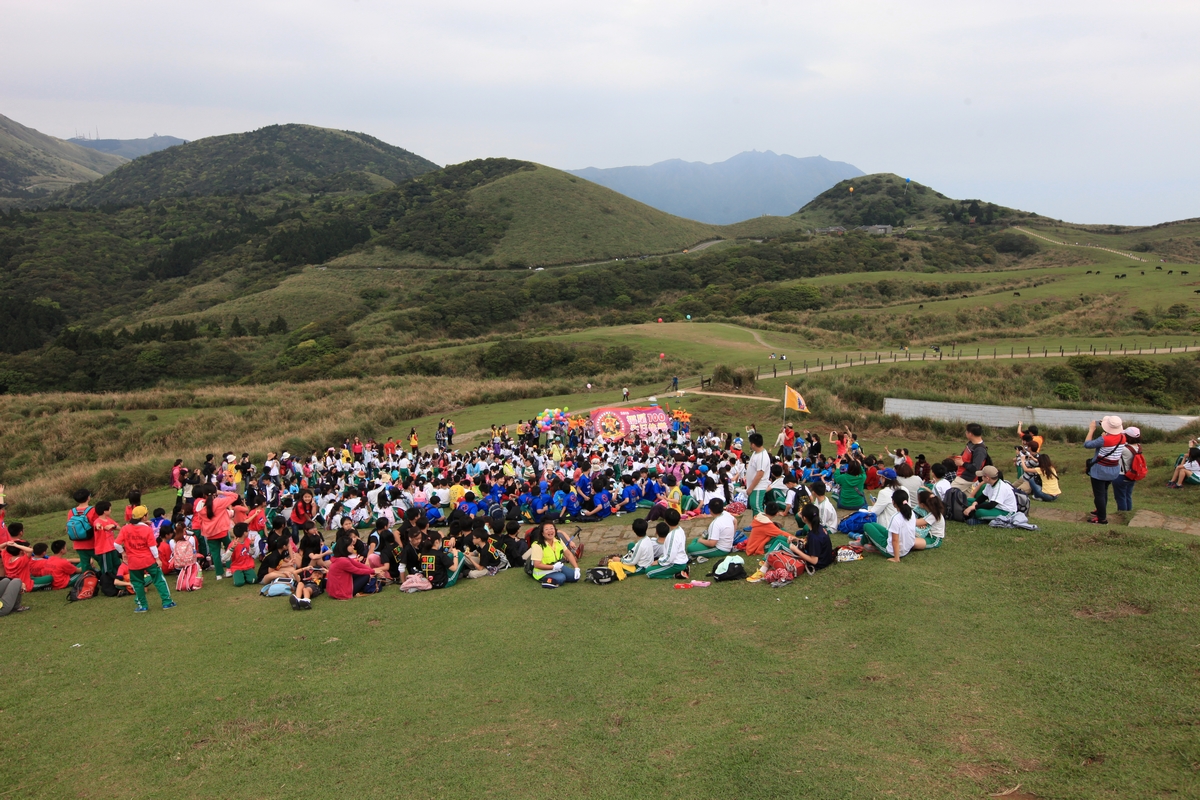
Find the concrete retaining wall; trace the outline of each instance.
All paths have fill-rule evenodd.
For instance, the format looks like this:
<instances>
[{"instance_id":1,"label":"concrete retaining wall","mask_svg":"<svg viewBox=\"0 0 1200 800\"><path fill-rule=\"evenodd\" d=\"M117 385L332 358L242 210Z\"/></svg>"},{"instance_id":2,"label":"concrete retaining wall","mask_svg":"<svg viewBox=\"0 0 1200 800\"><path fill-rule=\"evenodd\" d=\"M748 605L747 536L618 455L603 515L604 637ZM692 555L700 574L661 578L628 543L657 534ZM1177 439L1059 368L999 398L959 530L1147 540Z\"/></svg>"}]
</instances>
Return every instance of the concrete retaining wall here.
<instances>
[{"instance_id":1,"label":"concrete retaining wall","mask_svg":"<svg viewBox=\"0 0 1200 800\"><path fill-rule=\"evenodd\" d=\"M892 398L885 398L883 413L908 418L925 418L943 421L977 422L992 427L1015 427L1019 420L1023 425L1034 424L1049 427L1072 427L1087 428L1091 421L1099 419L1112 412L1022 407L1009 407L975 404L963 404ZM1195 421L1197 417L1131 412L1118 414L1126 424L1168 431L1177 430Z\"/></svg>"}]
</instances>

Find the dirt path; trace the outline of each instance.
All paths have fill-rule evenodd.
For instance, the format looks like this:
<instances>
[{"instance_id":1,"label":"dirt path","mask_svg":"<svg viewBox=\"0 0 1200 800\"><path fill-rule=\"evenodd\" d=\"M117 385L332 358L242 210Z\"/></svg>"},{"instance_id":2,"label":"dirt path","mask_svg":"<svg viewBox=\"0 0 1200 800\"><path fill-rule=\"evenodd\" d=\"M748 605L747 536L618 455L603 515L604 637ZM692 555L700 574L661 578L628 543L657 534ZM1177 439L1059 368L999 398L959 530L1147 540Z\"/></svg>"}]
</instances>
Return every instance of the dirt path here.
<instances>
[{"instance_id":1,"label":"dirt path","mask_svg":"<svg viewBox=\"0 0 1200 800\"><path fill-rule=\"evenodd\" d=\"M695 253L727 240L721 239L714 239L701 242L689 248L679 251L642 256L628 257L618 260L638 260L642 258L660 257ZM604 259L604 260L571 264L550 265L543 268L547 270L573 268L609 264L618 259Z\"/></svg>"},{"instance_id":2,"label":"dirt path","mask_svg":"<svg viewBox=\"0 0 1200 800\"><path fill-rule=\"evenodd\" d=\"M1053 239L1019 226L1014 226L1014 228L1034 237L1054 244L1063 246L1096 249L1126 257L1144 263L1149 263L1147 259L1141 258L1130 253L1125 252L1089 244L1082 245L1070 243Z\"/></svg>"}]
</instances>

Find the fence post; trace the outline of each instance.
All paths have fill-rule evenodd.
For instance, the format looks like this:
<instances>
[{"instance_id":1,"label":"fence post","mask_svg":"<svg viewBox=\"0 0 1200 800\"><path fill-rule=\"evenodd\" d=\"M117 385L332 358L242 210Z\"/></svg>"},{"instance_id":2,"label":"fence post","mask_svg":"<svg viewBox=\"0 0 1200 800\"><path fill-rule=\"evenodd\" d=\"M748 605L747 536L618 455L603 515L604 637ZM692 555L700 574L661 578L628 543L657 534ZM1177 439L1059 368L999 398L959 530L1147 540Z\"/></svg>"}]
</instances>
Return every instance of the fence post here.
<instances>
[{"instance_id":1,"label":"fence post","mask_svg":"<svg viewBox=\"0 0 1200 800\"><path fill-rule=\"evenodd\" d=\"M1044 347L1044 354L1043 358L1048 357L1048 348L1046 347Z\"/></svg>"},{"instance_id":2,"label":"fence post","mask_svg":"<svg viewBox=\"0 0 1200 800\"><path fill-rule=\"evenodd\" d=\"M1010 347L1010 358L1015 358L1015 348Z\"/></svg>"},{"instance_id":3,"label":"fence post","mask_svg":"<svg viewBox=\"0 0 1200 800\"><path fill-rule=\"evenodd\" d=\"M789 375L794 375L794 361L790 361L789 364Z\"/></svg>"},{"instance_id":4,"label":"fence post","mask_svg":"<svg viewBox=\"0 0 1200 800\"><path fill-rule=\"evenodd\" d=\"M761 366L759 366L757 370L756 380L761 378Z\"/></svg>"},{"instance_id":5,"label":"fence post","mask_svg":"<svg viewBox=\"0 0 1200 800\"><path fill-rule=\"evenodd\" d=\"M777 378L777 368L774 364L772 368L773 370L773 378Z\"/></svg>"}]
</instances>

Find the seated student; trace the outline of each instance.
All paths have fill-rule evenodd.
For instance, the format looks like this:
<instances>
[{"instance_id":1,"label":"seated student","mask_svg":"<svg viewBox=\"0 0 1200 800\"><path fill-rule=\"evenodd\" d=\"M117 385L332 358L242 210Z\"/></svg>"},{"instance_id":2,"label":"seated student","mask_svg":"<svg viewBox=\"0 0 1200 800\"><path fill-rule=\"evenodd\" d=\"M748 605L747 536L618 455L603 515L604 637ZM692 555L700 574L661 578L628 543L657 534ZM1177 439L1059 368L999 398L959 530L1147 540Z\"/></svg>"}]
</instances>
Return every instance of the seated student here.
<instances>
[{"instance_id":1,"label":"seated student","mask_svg":"<svg viewBox=\"0 0 1200 800\"><path fill-rule=\"evenodd\" d=\"M435 530L427 530L421 540L420 553L420 570L430 582L433 589L447 588L454 585L465 562L460 551L444 540L442 534Z\"/></svg>"},{"instance_id":2,"label":"seated student","mask_svg":"<svg viewBox=\"0 0 1200 800\"><path fill-rule=\"evenodd\" d=\"M557 519L552 499L553 498L543 493L540 486L535 484L531 489L531 493L530 510L534 521L539 523L549 521L554 521Z\"/></svg>"},{"instance_id":3,"label":"seated student","mask_svg":"<svg viewBox=\"0 0 1200 800\"><path fill-rule=\"evenodd\" d=\"M441 497L435 493L430 498L429 504L421 508L430 526L441 526L447 524L440 508Z\"/></svg>"},{"instance_id":4,"label":"seated student","mask_svg":"<svg viewBox=\"0 0 1200 800\"><path fill-rule=\"evenodd\" d=\"M474 552L474 557L480 569L469 572L468 577L475 578L496 574L509 566L509 562L497 543L490 535L490 531L485 524L478 524L471 530L471 541Z\"/></svg>"},{"instance_id":5,"label":"seated student","mask_svg":"<svg viewBox=\"0 0 1200 800\"><path fill-rule=\"evenodd\" d=\"M875 502L869 509L870 513L875 514L877 523L885 528L887 527L892 515L896 512L891 500L893 493L900 488L896 471L890 467L879 471L880 487Z\"/></svg>"},{"instance_id":6,"label":"seated student","mask_svg":"<svg viewBox=\"0 0 1200 800\"><path fill-rule=\"evenodd\" d=\"M667 512L665 521L671 528L662 542L663 550L654 564L646 570L646 577L660 579L689 579L688 568L689 557L686 551L686 533L680 525L681 515L673 509Z\"/></svg>"},{"instance_id":7,"label":"seated student","mask_svg":"<svg viewBox=\"0 0 1200 800\"><path fill-rule=\"evenodd\" d=\"M968 524L978 524L985 521L1017 512L1017 501L1011 485L1004 481L1002 475L995 466L987 465L979 471L980 478L967 495L974 498L964 511Z\"/></svg>"},{"instance_id":8,"label":"seated student","mask_svg":"<svg viewBox=\"0 0 1200 800\"><path fill-rule=\"evenodd\" d=\"M1188 484L1200 484L1200 447L1192 446L1185 457L1183 457L1182 462L1177 464L1167 485L1171 488L1179 489Z\"/></svg>"},{"instance_id":9,"label":"seated student","mask_svg":"<svg viewBox=\"0 0 1200 800\"><path fill-rule=\"evenodd\" d=\"M66 588L70 583L72 577L80 572L77 565L63 557L67 542L63 539L52 542L49 549L51 554L46 560L49 564L52 577L52 589L57 590Z\"/></svg>"},{"instance_id":10,"label":"seated student","mask_svg":"<svg viewBox=\"0 0 1200 800\"><path fill-rule=\"evenodd\" d=\"M764 512L756 515L752 520L749 538L746 543L745 553L749 556L766 554L775 550L786 549L792 537L785 531L778 526L774 520L783 516L783 509L773 502L768 502Z\"/></svg>"},{"instance_id":11,"label":"seated student","mask_svg":"<svg viewBox=\"0 0 1200 800\"><path fill-rule=\"evenodd\" d=\"M609 490L607 480L601 479L596 482L596 491L593 499L594 505L593 509L584 512L581 521L605 519L613 513L612 502L612 495Z\"/></svg>"},{"instance_id":12,"label":"seated student","mask_svg":"<svg viewBox=\"0 0 1200 800\"><path fill-rule=\"evenodd\" d=\"M520 523L515 520L507 520L505 524L504 532L498 539L498 544L505 554L510 565L515 567L522 568L530 545L522 538L517 535L520 529Z\"/></svg>"},{"instance_id":13,"label":"seated student","mask_svg":"<svg viewBox=\"0 0 1200 800\"><path fill-rule=\"evenodd\" d=\"M287 538L276 538L273 548L262 558L257 571L257 582L261 584L268 583L280 578L295 579L296 571L289 549Z\"/></svg>"},{"instance_id":14,"label":"seated student","mask_svg":"<svg viewBox=\"0 0 1200 800\"><path fill-rule=\"evenodd\" d=\"M618 502L617 507L619 513L632 513L637 510L639 502L642 496L641 491L633 481L633 475L625 475L622 479L624 485Z\"/></svg>"},{"instance_id":15,"label":"seated student","mask_svg":"<svg viewBox=\"0 0 1200 800\"><path fill-rule=\"evenodd\" d=\"M368 567L353 556L351 537L339 536L335 543L326 581L326 591L331 599L340 600L347 600L365 593L371 577L382 577L385 572L384 567L374 568Z\"/></svg>"},{"instance_id":16,"label":"seated student","mask_svg":"<svg viewBox=\"0 0 1200 800\"><path fill-rule=\"evenodd\" d=\"M48 546L44 541L33 545L30 566L30 574L34 584L34 590L50 590L53 586L53 574L52 567L47 556Z\"/></svg>"},{"instance_id":17,"label":"seated student","mask_svg":"<svg viewBox=\"0 0 1200 800\"><path fill-rule=\"evenodd\" d=\"M321 566L315 565L298 570L295 589L290 598L290 604L294 610L311 610L311 603L312 599L324 593L326 570Z\"/></svg>"},{"instance_id":18,"label":"seated student","mask_svg":"<svg viewBox=\"0 0 1200 800\"><path fill-rule=\"evenodd\" d=\"M11 613L28 611L30 607L22 605L23 594L25 590L23 582L18 578L5 577L0 579L0 617L6 616Z\"/></svg>"},{"instance_id":19,"label":"seated student","mask_svg":"<svg viewBox=\"0 0 1200 800\"><path fill-rule=\"evenodd\" d=\"M567 582L577 582L582 575L574 554L562 543L553 524L545 523L533 529L530 552L533 568L533 577L539 581L544 588L556 588Z\"/></svg>"},{"instance_id":20,"label":"seated student","mask_svg":"<svg viewBox=\"0 0 1200 800\"><path fill-rule=\"evenodd\" d=\"M737 521L733 516L724 510L724 501L715 497L708 501L709 511L716 516L710 523L706 534L695 539L687 544L686 551L690 557L703 558L714 558L728 555L732 552L737 528Z\"/></svg>"},{"instance_id":21,"label":"seated student","mask_svg":"<svg viewBox=\"0 0 1200 800\"><path fill-rule=\"evenodd\" d=\"M794 555L817 570L823 569L837 560L827 531L821 523L821 511L811 503L802 508L800 514L808 530L803 542L793 541L789 543L788 550Z\"/></svg>"},{"instance_id":22,"label":"seated student","mask_svg":"<svg viewBox=\"0 0 1200 800\"><path fill-rule=\"evenodd\" d=\"M902 489L897 489L890 499L896 510L887 528L877 523L867 523L864 527L864 535L880 552L890 556L889 561L898 562L911 551L916 548L916 515L908 503L908 494Z\"/></svg>"},{"instance_id":23,"label":"seated student","mask_svg":"<svg viewBox=\"0 0 1200 800\"><path fill-rule=\"evenodd\" d=\"M247 540L248 526L245 522L234 523L232 531L233 539L228 548L230 567L233 577L234 586L239 587L244 585L257 583L257 576L251 548Z\"/></svg>"},{"instance_id":24,"label":"seated student","mask_svg":"<svg viewBox=\"0 0 1200 800\"><path fill-rule=\"evenodd\" d=\"M839 521L837 510L827 496L825 484L819 481L808 486L812 504L816 506L820 514L820 522L823 529L827 532L837 530Z\"/></svg>"},{"instance_id":25,"label":"seated student","mask_svg":"<svg viewBox=\"0 0 1200 800\"><path fill-rule=\"evenodd\" d=\"M475 502L476 498L474 492L469 491L464 494L462 501L457 504L455 510L450 517L454 518L465 519L466 523L469 525L480 511L479 505Z\"/></svg>"},{"instance_id":26,"label":"seated student","mask_svg":"<svg viewBox=\"0 0 1200 800\"><path fill-rule=\"evenodd\" d=\"M443 541L443 549L448 552L455 562L447 586L452 586L463 573L470 578L486 577L487 573L470 549L471 536L469 531L465 534L459 531L450 533ZM476 522L483 522L486 526L486 521L481 518ZM460 545L460 540L465 540L465 544Z\"/></svg>"},{"instance_id":27,"label":"seated student","mask_svg":"<svg viewBox=\"0 0 1200 800\"><path fill-rule=\"evenodd\" d=\"M1037 465L1025 469L1023 477L1029 493L1032 497L1047 502L1055 502L1061 495L1062 491L1059 483L1057 471L1049 455L1041 452L1037 457Z\"/></svg>"},{"instance_id":28,"label":"seated student","mask_svg":"<svg viewBox=\"0 0 1200 800\"><path fill-rule=\"evenodd\" d=\"M642 488L642 497L637 506L644 508L653 508L659 497L664 491L663 486L658 480L658 475L656 470L650 468Z\"/></svg>"},{"instance_id":29,"label":"seated student","mask_svg":"<svg viewBox=\"0 0 1200 800\"><path fill-rule=\"evenodd\" d=\"M861 466L857 461L851 460L845 466L845 471L838 471L833 474L833 482L839 487L838 508L857 511L865 506L864 486L865 480Z\"/></svg>"},{"instance_id":30,"label":"seated student","mask_svg":"<svg viewBox=\"0 0 1200 800\"><path fill-rule=\"evenodd\" d=\"M31 573L33 548L19 536L23 531L20 523L15 523L9 527L11 539L0 553L0 560L3 564L5 577L21 581L25 591L33 591L34 587L33 577ZM12 529L17 529L15 536Z\"/></svg>"},{"instance_id":31,"label":"seated student","mask_svg":"<svg viewBox=\"0 0 1200 800\"><path fill-rule=\"evenodd\" d=\"M922 490L918 493L919 515L915 525L922 535L916 537L914 544L914 549L932 549L938 547L942 544L945 534L945 512L944 505L934 492Z\"/></svg>"},{"instance_id":32,"label":"seated student","mask_svg":"<svg viewBox=\"0 0 1200 800\"><path fill-rule=\"evenodd\" d=\"M944 501L946 492L951 488L951 482L948 477L949 471L945 463L940 462L932 465L930 469L933 479L932 490L937 495L940 500Z\"/></svg>"},{"instance_id":33,"label":"seated student","mask_svg":"<svg viewBox=\"0 0 1200 800\"><path fill-rule=\"evenodd\" d=\"M917 476L912 467L906 462L902 462L894 468L897 476L897 484L909 494L910 498L916 496L919 491L923 488L923 480Z\"/></svg>"},{"instance_id":34,"label":"seated student","mask_svg":"<svg viewBox=\"0 0 1200 800\"><path fill-rule=\"evenodd\" d=\"M637 573L642 573L653 564L656 558L655 542L647 536L649 526L645 519L635 519L631 525L636 539L628 546L628 552L621 558L625 564L636 568ZM659 523L663 529L662 534L663 540L671 528L665 523Z\"/></svg>"}]
</instances>

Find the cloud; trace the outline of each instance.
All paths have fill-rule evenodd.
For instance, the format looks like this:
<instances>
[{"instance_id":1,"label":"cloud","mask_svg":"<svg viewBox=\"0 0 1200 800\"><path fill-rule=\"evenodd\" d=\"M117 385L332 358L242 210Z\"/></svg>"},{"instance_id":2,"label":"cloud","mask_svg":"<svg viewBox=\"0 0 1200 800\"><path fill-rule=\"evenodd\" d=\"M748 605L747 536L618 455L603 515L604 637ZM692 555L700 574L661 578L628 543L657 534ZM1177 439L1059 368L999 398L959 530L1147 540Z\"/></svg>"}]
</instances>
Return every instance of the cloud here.
<instances>
[{"instance_id":1,"label":"cloud","mask_svg":"<svg viewBox=\"0 0 1200 800\"><path fill-rule=\"evenodd\" d=\"M103 136L136 137L156 132L194 138L292 120L365 131L445 164L483 155L508 155L566 167L647 163L673 157L713 162L750 148L847 160L868 171L903 172L952 194L983 197L1069 219L1141 222L1200 215L1190 184L1200 178L1200 160L1192 141L1200 115L1194 98L1200 95L1200 5L1178 2L1008 2L1001 4L849 2L698 2L615 0L601 4L459 0L431 3L361 0L179 4L58 0L53 4L2 1L0 43L0 112L56 136L99 127Z\"/></svg>"}]
</instances>

